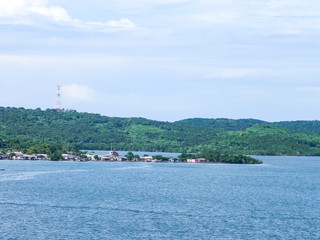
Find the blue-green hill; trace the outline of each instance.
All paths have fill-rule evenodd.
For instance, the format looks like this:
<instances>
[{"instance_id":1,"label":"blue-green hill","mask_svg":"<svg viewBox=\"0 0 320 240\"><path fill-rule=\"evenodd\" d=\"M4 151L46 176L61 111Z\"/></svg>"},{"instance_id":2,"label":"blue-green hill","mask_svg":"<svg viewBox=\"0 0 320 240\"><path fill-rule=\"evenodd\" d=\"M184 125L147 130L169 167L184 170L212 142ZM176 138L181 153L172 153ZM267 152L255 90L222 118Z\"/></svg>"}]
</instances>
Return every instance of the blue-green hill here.
<instances>
[{"instance_id":1,"label":"blue-green hill","mask_svg":"<svg viewBox=\"0 0 320 240\"><path fill-rule=\"evenodd\" d=\"M155 121L142 118L118 118L103 116L95 114L72 112L57 112L52 109L43 111L39 109L8 108L0 107L0 149L16 149L29 150L39 146L58 145L66 149L72 148L85 149L109 149L112 142L114 148L118 150L129 150L180 152L218 151L222 153L239 154L297 155L320 155L320 145L319 121L288 122L270 123L263 121L251 119L232 120L228 119L188 119L172 123L168 122Z\"/></svg>"},{"instance_id":2,"label":"blue-green hill","mask_svg":"<svg viewBox=\"0 0 320 240\"><path fill-rule=\"evenodd\" d=\"M189 126L205 128L211 128L220 131L234 131L243 130L256 125L271 125L278 126L282 128L310 133L316 134L320 135L320 121L290 121L272 122L268 122L255 119L240 119L236 120L223 118L212 119L202 118L189 118L191 119L186 119L174 122L174 124L182 126Z\"/></svg>"}]
</instances>

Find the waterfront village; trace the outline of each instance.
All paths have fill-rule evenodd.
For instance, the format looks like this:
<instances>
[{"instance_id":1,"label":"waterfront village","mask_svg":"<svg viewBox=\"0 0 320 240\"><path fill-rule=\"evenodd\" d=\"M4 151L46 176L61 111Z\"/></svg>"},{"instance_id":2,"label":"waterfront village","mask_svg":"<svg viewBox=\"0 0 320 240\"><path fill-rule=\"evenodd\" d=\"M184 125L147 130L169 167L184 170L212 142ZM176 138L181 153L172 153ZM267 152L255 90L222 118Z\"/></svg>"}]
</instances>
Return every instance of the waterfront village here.
<instances>
[{"instance_id":1,"label":"waterfront village","mask_svg":"<svg viewBox=\"0 0 320 240\"><path fill-rule=\"evenodd\" d=\"M93 153L84 153L80 155L75 155L71 153L63 154L62 153L62 157L64 161L79 161L83 162L87 161L116 162L121 162L125 161L134 162L172 162L177 163L181 161L176 158L165 158L160 155L154 156L139 156L135 154L133 158L129 158L126 156L120 156L118 152L114 151L110 151L109 154L101 155L97 155ZM47 154L30 154L14 151L10 152L5 153L7 154L0 155L0 159L3 160L46 160L51 161ZM186 163L207 163L208 161L203 158L199 158L195 159L187 159Z\"/></svg>"}]
</instances>

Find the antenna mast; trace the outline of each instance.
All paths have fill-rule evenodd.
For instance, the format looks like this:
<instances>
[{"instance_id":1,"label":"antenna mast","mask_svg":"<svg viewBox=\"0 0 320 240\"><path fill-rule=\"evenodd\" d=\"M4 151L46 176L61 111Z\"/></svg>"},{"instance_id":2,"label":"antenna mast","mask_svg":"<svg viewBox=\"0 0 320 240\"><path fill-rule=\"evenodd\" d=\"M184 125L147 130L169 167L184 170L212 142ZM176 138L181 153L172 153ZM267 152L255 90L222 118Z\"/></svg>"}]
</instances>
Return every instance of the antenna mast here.
<instances>
[{"instance_id":1,"label":"antenna mast","mask_svg":"<svg viewBox=\"0 0 320 240\"><path fill-rule=\"evenodd\" d=\"M60 85L57 85L56 96L56 110L57 112L61 112L61 98L60 89Z\"/></svg>"}]
</instances>

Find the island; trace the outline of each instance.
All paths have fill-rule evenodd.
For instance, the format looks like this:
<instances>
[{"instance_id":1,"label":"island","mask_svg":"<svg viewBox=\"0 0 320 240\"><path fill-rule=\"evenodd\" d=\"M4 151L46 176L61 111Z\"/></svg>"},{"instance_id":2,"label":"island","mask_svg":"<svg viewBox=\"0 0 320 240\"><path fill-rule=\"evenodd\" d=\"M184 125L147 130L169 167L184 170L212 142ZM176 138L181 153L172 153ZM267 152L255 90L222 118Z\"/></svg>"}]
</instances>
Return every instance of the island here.
<instances>
[{"instance_id":1,"label":"island","mask_svg":"<svg viewBox=\"0 0 320 240\"><path fill-rule=\"evenodd\" d=\"M187 158L192 159L204 158L207 162L224 162L245 163L253 161L247 156L259 156L263 155L276 156L320 156L320 121L270 122L252 119L242 119L238 120L226 119L189 119L173 122L167 122L138 118L130 118L110 117L89 113L81 113L74 111L50 109L43 110L39 109L32 109L0 107L0 149L3 155L9 153L38 154L42 156L27 156L27 158L45 158L55 160L63 159L62 154L68 154L77 156L82 159L88 158L79 149L109 150L111 145L119 151L162 152L191 153L198 155ZM194 162L203 162L198 160Z\"/></svg>"},{"instance_id":2,"label":"island","mask_svg":"<svg viewBox=\"0 0 320 240\"><path fill-rule=\"evenodd\" d=\"M263 162L259 160L249 156L239 155L234 155L222 154L214 152L205 152L194 154L189 154L183 153L177 158L173 158L165 157L161 155L156 155L152 156L146 155L143 156L135 155L131 152L129 152L124 156L120 156L118 152L114 151L111 151L107 154L102 155L98 155L93 152L90 153L78 151L77 153L70 152L64 153L60 155L56 153L50 155L43 153L27 153L12 151L0 155L0 159L5 160L35 160L62 161L82 161L80 162L89 161L112 162L122 162L126 161L131 162L144 162L163 163L167 162L176 163L218 163L241 164L262 164Z\"/></svg>"}]
</instances>

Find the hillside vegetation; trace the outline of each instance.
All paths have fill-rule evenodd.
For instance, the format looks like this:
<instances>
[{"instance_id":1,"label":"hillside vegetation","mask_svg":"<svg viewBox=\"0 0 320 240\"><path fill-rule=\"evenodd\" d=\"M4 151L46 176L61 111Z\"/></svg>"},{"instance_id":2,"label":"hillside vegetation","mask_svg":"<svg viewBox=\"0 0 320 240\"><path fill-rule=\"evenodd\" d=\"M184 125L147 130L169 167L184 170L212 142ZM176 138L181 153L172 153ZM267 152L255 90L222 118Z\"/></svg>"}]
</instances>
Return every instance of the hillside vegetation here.
<instances>
[{"instance_id":1,"label":"hillside vegetation","mask_svg":"<svg viewBox=\"0 0 320 240\"><path fill-rule=\"evenodd\" d=\"M37 109L33 110L20 108L8 108L0 107L0 149L28 149L43 146L59 145L66 149L99 149L103 150L110 149L111 143L115 149L130 151L136 150L147 151L186 152L214 151L226 154L248 154L271 155L320 155L320 141L319 122L315 121L289 122L270 123L258 120L250 119L233 120L227 119L188 119L172 123L168 122L155 121L142 118L118 118L102 116L98 114L71 112L57 112L52 109L43 110Z\"/></svg>"},{"instance_id":2,"label":"hillside vegetation","mask_svg":"<svg viewBox=\"0 0 320 240\"><path fill-rule=\"evenodd\" d=\"M223 132L206 144L202 145L200 150L208 149L214 150L218 152L232 154L264 155L319 155L320 147L320 136L312 134L294 131L275 126L263 125L256 125L244 130L238 131ZM193 150L197 153L197 148Z\"/></svg>"},{"instance_id":3,"label":"hillside vegetation","mask_svg":"<svg viewBox=\"0 0 320 240\"><path fill-rule=\"evenodd\" d=\"M186 119L174 122L174 124L182 126L191 126L205 128L211 128L222 131L231 131L244 130L255 125L271 125L276 126L287 129L292 130L300 131L320 135L320 121L289 121L273 122L269 122L253 119L240 119L236 120L223 118L214 119L196 118L192 118L190 119Z\"/></svg>"},{"instance_id":4,"label":"hillside vegetation","mask_svg":"<svg viewBox=\"0 0 320 240\"><path fill-rule=\"evenodd\" d=\"M268 123L260 120L252 119L242 119L236 120L223 118L213 119L193 118L191 119L187 119L179 121L174 122L175 125L186 126L191 126L205 128L212 128L221 131L234 131L243 130L257 124L264 124Z\"/></svg>"},{"instance_id":5,"label":"hillside vegetation","mask_svg":"<svg viewBox=\"0 0 320 240\"><path fill-rule=\"evenodd\" d=\"M28 110L21 108L0 108L0 137L2 138L1 147L20 148L28 148L38 143L60 144L64 146L75 146L80 149L110 149L111 143L115 149L120 150L164 151L169 151L183 152L196 145L204 144L212 139L218 132L213 129L201 129L193 127L176 126L171 123L166 122L154 121L141 118L112 118L95 114L71 112L57 112L51 109L43 111L39 109L33 110Z\"/></svg>"}]
</instances>

